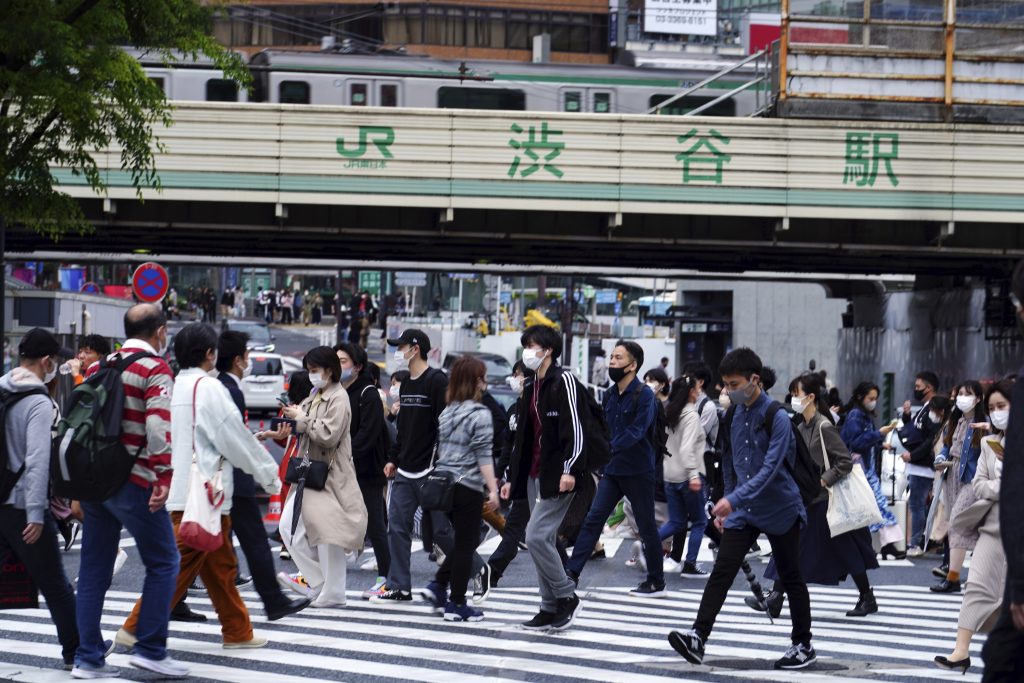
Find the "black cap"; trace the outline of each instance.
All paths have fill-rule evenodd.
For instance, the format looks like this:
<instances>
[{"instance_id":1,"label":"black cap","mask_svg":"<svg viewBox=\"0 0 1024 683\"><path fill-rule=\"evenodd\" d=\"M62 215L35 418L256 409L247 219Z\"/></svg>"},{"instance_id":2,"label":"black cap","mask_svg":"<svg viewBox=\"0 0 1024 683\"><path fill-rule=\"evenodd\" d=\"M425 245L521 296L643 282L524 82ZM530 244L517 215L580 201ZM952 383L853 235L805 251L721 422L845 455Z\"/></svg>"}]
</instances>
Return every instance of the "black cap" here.
<instances>
[{"instance_id":1,"label":"black cap","mask_svg":"<svg viewBox=\"0 0 1024 683\"><path fill-rule=\"evenodd\" d=\"M71 350L62 348L56 336L46 330L39 328L34 328L24 335L19 345L19 356L28 359L37 359L49 356L56 356L69 358L75 355Z\"/></svg>"},{"instance_id":2,"label":"black cap","mask_svg":"<svg viewBox=\"0 0 1024 683\"><path fill-rule=\"evenodd\" d=\"M421 330L415 329L406 329L397 339L387 339L388 345L396 347L404 345L418 345L423 353L427 352L431 349L429 337Z\"/></svg>"}]
</instances>

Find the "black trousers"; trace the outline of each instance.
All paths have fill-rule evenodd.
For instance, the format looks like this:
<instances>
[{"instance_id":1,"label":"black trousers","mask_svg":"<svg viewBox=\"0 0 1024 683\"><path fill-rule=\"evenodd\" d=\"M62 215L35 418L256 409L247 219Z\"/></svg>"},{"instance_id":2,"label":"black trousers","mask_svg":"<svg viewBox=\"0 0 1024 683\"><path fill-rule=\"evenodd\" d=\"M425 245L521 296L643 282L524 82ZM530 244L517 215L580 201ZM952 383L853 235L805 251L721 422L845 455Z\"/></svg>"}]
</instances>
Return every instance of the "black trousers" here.
<instances>
[{"instance_id":1,"label":"black trousers","mask_svg":"<svg viewBox=\"0 0 1024 683\"><path fill-rule=\"evenodd\" d=\"M741 529L726 528L723 533L716 561L703 595L693 627L703 639L707 640L746 554L761 532L755 527L748 526ZM792 618L792 642L809 644L811 639L811 615L809 593L801 574L799 561L800 523L798 519L788 531L781 535L767 534L782 584L789 599Z\"/></svg>"},{"instance_id":2,"label":"black trousers","mask_svg":"<svg viewBox=\"0 0 1024 683\"><path fill-rule=\"evenodd\" d=\"M44 513L42 536L34 544L26 544L22 537L27 522L26 511L4 504L0 509L0 557L4 557L10 551L24 564L37 587L43 596L56 628L65 663L73 662L79 642L76 614L75 593L65 574L63 562L58 545L58 536L55 523L49 512Z\"/></svg>"},{"instance_id":3,"label":"black trousers","mask_svg":"<svg viewBox=\"0 0 1024 683\"><path fill-rule=\"evenodd\" d=\"M1015 628L1009 609L1010 599L1009 589L1007 590L1003 605L996 625L988 637L982 651L982 656L984 663L983 683L1015 683L1024 680L1024 632Z\"/></svg>"},{"instance_id":4,"label":"black trousers","mask_svg":"<svg viewBox=\"0 0 1024 683\"><path fill-rule=\"evenodd\" d=\"M496 577L500 579L506 569L519 552L519 544L525 540L527 527L530 517L529 501L524 498L512 501L507 517L502 539L496 550L492 553L488 561Z\"/></svg>"},{"instance_id":5,"label":"black trousers","mask_svg":"<svg viewBox=\"0 0 1024 683\"><path fill-rule=\"evenodd\" d=\"M436 574L435 579L438 583L450 586L450 601L460 605L466 603L466 592L472 573L473 555L480 541L479 527L482 517L483 493L459 484L455 484L452 509L449 515L454 531L454 546L451 553L447 554L443 563Z\"/></svg>"},{"instance_id":6,"label":"black trousers","mask_svg":"<svg viewBox=\"0 0 1024 683\"><path fill-rule=\"evenodd\" d=\"M370 540L374 551L378 569L378 575L387 577L390 569L390 554L387 527L387 511L384 495L385 483L376 484L359 481L359 485L367 512L367 528L366 535Z\"/></svg>"},{"instance_id":7,"label":"black trousers","mask_svg":"<svg viewBox=\"0 0 1024 683\"><path fill-rule=\"evenodd\" d=\"M232 501L231 518L231 527L245 556L254 587L266 608L274 608L282 606L290 601L282 591L276 580L276 570L259 507L255 497L234 497Z\"/></svg>"}]
</instances>

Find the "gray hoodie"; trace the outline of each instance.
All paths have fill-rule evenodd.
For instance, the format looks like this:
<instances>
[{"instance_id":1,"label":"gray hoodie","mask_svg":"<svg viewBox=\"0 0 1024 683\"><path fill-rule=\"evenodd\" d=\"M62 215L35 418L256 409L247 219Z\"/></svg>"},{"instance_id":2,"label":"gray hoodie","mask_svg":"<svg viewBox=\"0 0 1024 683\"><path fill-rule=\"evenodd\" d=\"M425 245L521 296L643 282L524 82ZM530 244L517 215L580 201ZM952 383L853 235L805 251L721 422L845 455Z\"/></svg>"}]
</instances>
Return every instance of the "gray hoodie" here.
<instances>
[{"instance_id":1,"label":"gray hoodie","mask_svg":"<svg viewBox=\"0 0 1024 683\"><path fill-rule=\"evenodd\" d=\"M25 470L10 495L4 503L26 511L28 523L42 523L45 510L49 507L49 472L51 433L54 415L54 406L48 395L25 397L8 409L5 422L5 433L7 453L7 468L16 473L25 463ZM44 385L38 377L24 368L17 368L0 378L0 389L14 393L21 393Z\"/></svg>"},{"instance_id":2,"label":"gray hoodie","mask_svg":"<svg viewBox=\"0 0 1024 683\"><path fill-rule=\"evenodd\" d=\"M438 427L438 454L436 464L437 469L454 472L458 477L463 477L459 483L478 491L482 491L485 483L479 465L493 465L493 425L491 413L482 403L471 401L449 404L439 416Z\"/></svg>"}]
</instances>

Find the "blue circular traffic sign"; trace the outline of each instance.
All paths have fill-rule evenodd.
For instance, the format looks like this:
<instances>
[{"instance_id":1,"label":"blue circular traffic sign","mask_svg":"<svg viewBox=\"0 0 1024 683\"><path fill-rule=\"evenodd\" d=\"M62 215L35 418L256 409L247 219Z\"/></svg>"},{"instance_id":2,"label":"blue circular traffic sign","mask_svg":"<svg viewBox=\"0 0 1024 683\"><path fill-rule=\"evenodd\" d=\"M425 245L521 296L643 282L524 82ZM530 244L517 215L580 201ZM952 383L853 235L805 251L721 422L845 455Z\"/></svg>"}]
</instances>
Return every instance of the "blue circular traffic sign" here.
<instances>
[{"instance_id":1,"label":"blue circular traffic sign","mask_svg":"<svg viewBox=\"0 0 1024 683\"><path fill-rule=\"evenodd\" d=\"M154 303L164 299L169 289L169 278L166 270L157 263L148 262L139 266L135 271L132 278L132 285L135 296L141 301L148 303Z\"/></svg>"}]
</instances>

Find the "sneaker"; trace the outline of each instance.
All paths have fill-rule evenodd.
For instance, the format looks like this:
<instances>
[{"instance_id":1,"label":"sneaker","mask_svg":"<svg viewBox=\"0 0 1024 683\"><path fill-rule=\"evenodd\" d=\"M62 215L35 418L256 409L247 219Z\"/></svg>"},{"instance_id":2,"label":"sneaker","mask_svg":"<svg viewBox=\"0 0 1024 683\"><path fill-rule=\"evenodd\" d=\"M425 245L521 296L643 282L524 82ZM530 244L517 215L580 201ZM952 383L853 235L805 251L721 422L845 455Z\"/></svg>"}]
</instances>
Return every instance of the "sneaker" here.
<instances>
[{"instance_id":1,"label":"sneaker","mask_svg":"<svg viewBox=\"0 0 1024 683\"><path fill-rule=\"evenodd\" d=\"M636 588L630 591L629 595L634 597L657 598L663 598L667 597L667 592L664 584L656 585L649 581L645 581Z\"/></svg>"},{"instance_id":2,"label":"sneaker","mask_svg":"<svg viewBox=\"0 0 1024 683\"><path fill-rule=\"evenodd\" d=\"M920 557L924 555L924 550L917 546L911 546L907 551L907 557Z\"/></svg>"},{"instance_id":3,"label":"sneaker","mask_svg":"<svg viewBox=\"0 0 1024 683\"><path fill-rule=\"evenodd\" d=\"M816 662L816 654L813 648L808 644L806 645L798 643L791 646L786 652L781 659L777 660L774 664L775 669L793 670L806 668Z\"/></svg>"},{"instance_id":4,"label":"sneaker","mask_svg":"<svg viewBox=\"0 0 1024 683\"><path fill-rule=\"evenodd\" d=\"M705 641L694 629L686 632L671 631L668 637L668 640L673 649L691 664L698 665L702 664L705 651Z\"/></svg>"},{"instance_id":5,"label":"sneaker","mask_svg":"<svg viewBox=\"0 0 1024 683\"><path fill-rule=\"evenodd\" d=\"M191 596L204 596L206 591L205 587L202 582L198 575L192 582L189 586L187 593Z\"/></svg>"},{"instance_id":6,"label":"sneaker","mask_svg":"<svg viewBox=\"0 0 1024 683\"><path fill-rule=\"evenodd\" d=\"M74 543L81 530L82 526L77 520L66 520L64 524L61 525L60 530L64 540L64 551L68 552Z\"/></svg>"},{"instance_id":7,"label":"sneaker","mask_svg":"<svg viewBox=\"0 0 1024 683\"><path fill-rule=\"evenodd\" d=\"M290 574L280 571L277 575L277 579L282 588L289 589L302 596L308 598L314 597L313 592L311 588L300 573Z\"/></svg>"},{"instance_id":8,"label":"sneaker","mask_svg":"<svg viewBox=\"0 0 1024 683\"><path fill-rule=\"evenodd\" d=\"M242 590L249 587L253 584L253 580L251 576L248 576L240 574L236 576L235 582L235 586L237 590Z\"/></svg>"},{"instance_id":9,"label":"sneaker","mask_svg":"<svg viewBox=\"0 0 1024 683\"><path fill-rule=\"evenodd\" d=\"M472 600L474 604L479 605L484 603L490 595L493 586L492 579L493 572L491 566L485 562L479 573L473 580L474 584Z\"/></svg>"},{"instance_id":10,"label":"sneaker","mask_svg":"<svg viewBox=\"0 0 1024 683\"><path fill-rule=\"evenodd\" d=\"M223 648L232 650L237 649L255 649L262 648L268 645L268 640L265 638L254 636L251 640L236 642L223 642Z\"/></svg>"},{"instance_id":11,"label":"sneaker","mask_svg":"<svg viewBox=\"0 0 1024 683\"><path fill-rule=\"evenodd\" d=\"M113 567L112 576L116 576L126 563L128 559L128 554L123 549L119 548L116 556L114 565Z\"/></svg>"},{"instance_id":12,"label":"sneaker","mask_svg":"<svg viewBox=\"0 0 1024 683\"><path fill-rule=\"evenodd\" d=\"M377 562L375 558L371 558L363 563L360 567L360 571L370 571L375 573L379 571Z\"/></svg>"},{"instance_id":13,"label":"sneaker","mask_svg":"<svg viewBox=\"0 0 1024 683\"><path fill-rule=\"evenodd\" d=\"M558 600L558 609L550 626L550 630L555 631L561 631L569 628L581 611L582 606L579 597L574 593L572 597Z\"/></svg>"},{"instance_id":14,"label":"sneaker","mask_svg":"<svg viewBox=\"0 0 1024 683\"><path fill-rule=\"evenodd\" d=\"M80 664L71 668L71 677L77 679L88 679L115 678L120 676L120 671L115 667L105 664L100 667L95 667L85 664Z\"/></svg>"},{"instance_id":15,"label":"sneaker","mask_svg":"<svg viewBox=\"0 0 1024 683\"><path fill-rule=\"evenodd\" d=\"M392 589L386 587L381 593L370 598L370 603L387 604L391 604L403 602L412 602L413 599L410 591L404 591L397 589Z\"/></svg>"},{"instance_id":16,"label":"sneaker","mask_svg":"<svg viewBox=\"0 0 1024 683\"><path fill-rule=\"evenodd\" d=\"M703 569L700 565L684 562L680 574L683 578L694 579L707 579L710 574L707 570Z\"/></svg>"},{"instance_id":17,"label":"sneaker","mask_svg":"<svg viewBox=\"0 0 1024 683\"><path fill-rule=\"evenodd\" d=\"M751 547L745 557L745 559L751 559L761 556L761 548L756 541Z\"/></svg>"},{"instance_id":18,"label":"sneaker","mask_svg":"<svg viewBox=\"0 0 1024 683\"><path fill-rule=\"evenodd\" d=\"M386 577L378 576L373 586L362 593L362 597L365 601L371 599L374 595L378 595L385 590L386 582Z\"/></svg>"},{"instance_id":19,"label":"sneaker","mask_svg":"<svg viewBox=\"0 0 1024 683\"><path fill-rule=\"evenodd\" d=\"M443 565L446 555L442 549L435 543L433 546L433 553L435 560L436 564L439 566Z\"/></svg>"},{"instance_id":20,"label":"sneaker","mask_svg":"<svg viewBox=\"0 0 1024 683\"><path fill-rule=\"evenodd\" d=\"M669 556L664 558L663 565L663 572L667 574L679 572L682 568L683 565L679 562L675 561L672 557Z\"/></svg>"},{"instance_id":21,"label":"sneaker","mask_svg":"<svg viewBox=\"0 0 1024 683\"><path fill-rule=\"evenodd\" d=\"M116 646L119 646L129 650L133 649L137 643L137 639L135 635L129 632L122 627L117 632L115 635L114 642Z\"/></svg>"},{"instance_id":22,"label":"sneaker","mask_svg":"<svg viewBox=\"0 0 1024 683\"><path fill-rule=\"evenodd\" d=\"M641 542L638 540L632 544L631 551L631 559L626 561L626 566L642 568L641 569L647 572L647 566L645 554Z\"/></svg>"},{"instance_id":23,"label":"sneaker","mask_svg":"<svg viewBox=\"0 0 1024 683\"><path fill-rule=\"evenodd\" d=\"M285 548L283 546L279 554L279 559L283 561L291 561L292 558L290 552Z\"/></svg>"},{"instance_id":24,"label":"sneaker","mask_svg":"<svg viewBox=\"0 0 1024 683\"><path fill-rule=\"evenodd\" d=\"M517 545L520 551L528 551L528 549L527 545L525 541L519 541Z\"/></svg>"},{"instance_id":25,"label":"sneaker","mask_svg":"<svg viewBox=\"0 0 1024 683\"><path fill-rule=\"evenodd\" d=\"M467 604L458 605L449 601L444 608L443 613L445 621L456 622L478 622L483 620L484 616L483 612Z\"/></svg>"},{"instance_id":26,"label":"sneaker","mask_svg":"<svg viewBox=\"0 0 1024 683\"><path fill-rule=\"evenodd\" d=\"M448 594L446 588L436 581L431 581L428 585L420 590L420 595L425 602L429 603L432 607L432 611L438 614L445 614L447 619L447 614L446 606L453 605L448 600Z\"/></svg>"},{"instance_id":27,"label":"sneaker","mask_svg":"<svg viewBox=\"0 0 1024 683\"><path fill-rule=\"evenodd\" d=\"M521 628L528 630L541 631L546 631L550 629L556 615L554 612L541 611L530 620L521 624Z\"/></svg>"},{"instance_id":28,"label":"sneaker","mask_svg":"<svg viewBox=\"0 0 1024 683\"><path fill-rule=\"evenodd\" d=\"M144 669L157 673L166 678L184 678L189 676L190 671L188 667L174 660L170 656L166 656L161 660L156 660L147 658L140 655L134 655L129 659L129 663L134 667Z\"/></svg>"},{"instance_id":29,"label":"sneaker","mask_svg":"<svg viewBox=\"0 0 1024 683\"><path fill-rule=\"evenodd\" d=\"M603 545L600 545L594 549L589 559L593 560L598 559L606 559L607 555L606 551Z\"/></svg>"}]
</instances>

